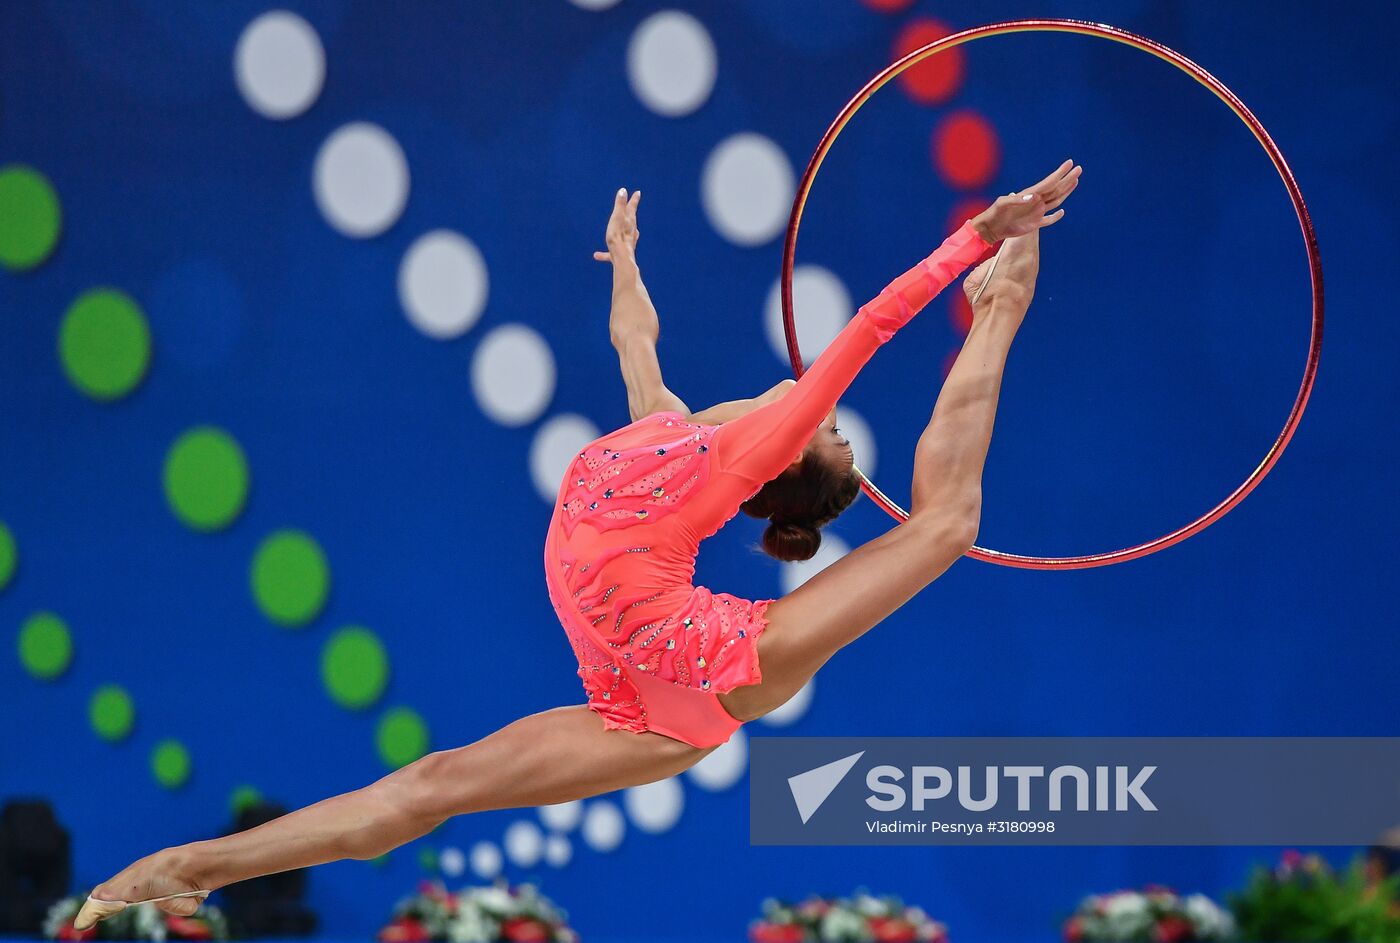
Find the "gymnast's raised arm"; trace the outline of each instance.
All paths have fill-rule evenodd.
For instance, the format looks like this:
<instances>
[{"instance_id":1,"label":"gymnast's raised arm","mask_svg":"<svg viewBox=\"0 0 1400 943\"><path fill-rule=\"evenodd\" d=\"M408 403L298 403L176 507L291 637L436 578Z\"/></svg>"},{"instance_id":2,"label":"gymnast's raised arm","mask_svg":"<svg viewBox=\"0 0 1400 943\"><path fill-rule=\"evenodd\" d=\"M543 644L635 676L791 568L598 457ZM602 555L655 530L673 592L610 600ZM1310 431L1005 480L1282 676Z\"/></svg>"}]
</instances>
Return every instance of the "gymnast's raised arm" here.
<instances>
[{"instance_id":1,"label":"gymnast's raised arm","mask_svg":"<svg viewBox=\"0 0 1400 943\"><path fill-rule=\"evenodd\" d=\"M674 411L688 416L689 408L665 385L656 350L659 333L659 319L642 279L636 259L636 247L639 237L636 214L641 192L636 190L629 198L625 189L618 189L606 230L606 250L593 253L596 260L612 262L613 284L610 320L610 337L619 357L621 370L627 392L630 417L635 421L653 413Z\"/></svg>"}]
</instances>

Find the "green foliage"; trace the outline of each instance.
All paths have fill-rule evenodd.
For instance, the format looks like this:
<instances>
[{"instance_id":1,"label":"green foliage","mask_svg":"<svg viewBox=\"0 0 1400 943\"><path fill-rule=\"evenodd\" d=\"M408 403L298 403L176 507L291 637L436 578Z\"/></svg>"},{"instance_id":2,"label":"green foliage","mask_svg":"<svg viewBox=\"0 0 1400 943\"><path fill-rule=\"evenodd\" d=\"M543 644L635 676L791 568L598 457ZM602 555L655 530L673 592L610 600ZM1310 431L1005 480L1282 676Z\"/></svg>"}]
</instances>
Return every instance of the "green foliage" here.
<instances>
[{"instance_id":1,"label":"green foliage","mask_svg":"<svg viewBox=\"0 0 1400 943\"><path fill-rule=\"evenodd\" d=\"M1367 880L1362 860L1358 858L1339 876L1317 855L1302 856L1292 853L1276 868L1256 867L1243 891L1229 898L1242 939L1290 943L1400 943L1400 905L1397 901L1397 876L1376 886Z\"/></svg>"}]
</instances>

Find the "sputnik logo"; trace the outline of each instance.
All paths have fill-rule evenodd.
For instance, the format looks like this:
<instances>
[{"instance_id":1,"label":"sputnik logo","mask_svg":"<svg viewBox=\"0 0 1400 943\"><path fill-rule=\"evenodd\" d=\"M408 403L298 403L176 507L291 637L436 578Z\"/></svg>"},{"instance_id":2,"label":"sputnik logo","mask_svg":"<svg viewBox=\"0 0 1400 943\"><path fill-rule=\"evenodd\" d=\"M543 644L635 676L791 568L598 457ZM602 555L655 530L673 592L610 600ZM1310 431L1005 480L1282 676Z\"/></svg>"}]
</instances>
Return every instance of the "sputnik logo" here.
<instances>
[{"instance_id":1,"label":"sputnik logo","mask_svg":"<svg viewBox=\"0 0 1400 943\"><path fill-rule=\"evenodd\" d=\"M801 822L805 825L842 781L866 751L862 751L788 778L788 782Z\"/></svg>"}]
</instances>

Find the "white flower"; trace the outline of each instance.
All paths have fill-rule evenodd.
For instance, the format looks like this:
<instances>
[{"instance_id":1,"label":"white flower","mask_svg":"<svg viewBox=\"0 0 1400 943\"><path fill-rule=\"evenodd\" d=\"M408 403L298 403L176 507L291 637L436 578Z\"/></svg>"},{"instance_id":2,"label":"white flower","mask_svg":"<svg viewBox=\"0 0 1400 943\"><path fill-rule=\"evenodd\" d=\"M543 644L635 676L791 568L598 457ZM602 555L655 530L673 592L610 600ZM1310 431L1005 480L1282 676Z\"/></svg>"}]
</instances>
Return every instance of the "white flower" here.
<instances>
[{"instance_id":1,"label":"white flower","mask_svg":"<svg viewBox=\"0 0 1400 943\"><path fill-rule=\"evenodd\" d=\"M49 910L44 923L43 930L45 937L49 939L55 939L62 927L73 920L80 907L80 900L76 896L57 901Z\"/></svg>"},{"instance_id":2,"label":"white flower","mask_svg":"<svg viewBox=\"0 0 1400 943\"><path fill-rule=\"evenodd\" d=\"M1232 915L1222 908L1207 896L1198 893L1187 896L1184 901L1185 913L1196 929L1196 935L1203 939L1226 939L1234 935L1235 926Z\"/></svg>"},{"instance_id":3,"label":"white flower","mask_svg":"<svg viewBox=\"0 0 1400 943\"><path fill-rule=\"evenodd\" d=\"M515 913L517 909L515 898L503 887L488 887L474 888L469 891L469 899L483 909L496 915L509 916Z\"/></svg>"},{"instance_id":4,"label":"white flower","mask_svg":"<svg viewBox=\"0 0 1400 943\"><path fill-rule=\"evenodd\" d=\"M462 906L447 927L447 934L452 943L493 943L498 937L499 923L479 908L474 906Z\"/></svg>"}]
</instances>

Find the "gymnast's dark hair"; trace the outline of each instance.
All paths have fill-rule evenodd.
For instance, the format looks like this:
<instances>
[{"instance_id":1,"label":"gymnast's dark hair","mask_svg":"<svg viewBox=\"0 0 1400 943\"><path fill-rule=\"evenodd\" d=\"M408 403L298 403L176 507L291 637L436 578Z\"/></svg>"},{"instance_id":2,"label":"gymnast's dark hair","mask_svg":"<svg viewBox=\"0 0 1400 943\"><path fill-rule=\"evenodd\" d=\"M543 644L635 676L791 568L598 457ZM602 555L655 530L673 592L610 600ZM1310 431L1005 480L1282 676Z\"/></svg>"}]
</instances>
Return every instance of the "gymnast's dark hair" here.
<instances>
[{"instance_id":1,"label":"gymnast's dark hair","mask_svg":"<svg viewBox=\"0 0 1400 943\"><path fill-rule=\"evenodd\" d=\"M767 554L781 561L807 560L814 556L821 544L821 528L835 518L855 500L860 491L859 477L852 466L840 468L809 455L800 464L767 483L757 494L742 505L743 512L757 518L767 518L770 522L762 537L762 547Z\"/></svg>"}]
</instances>

